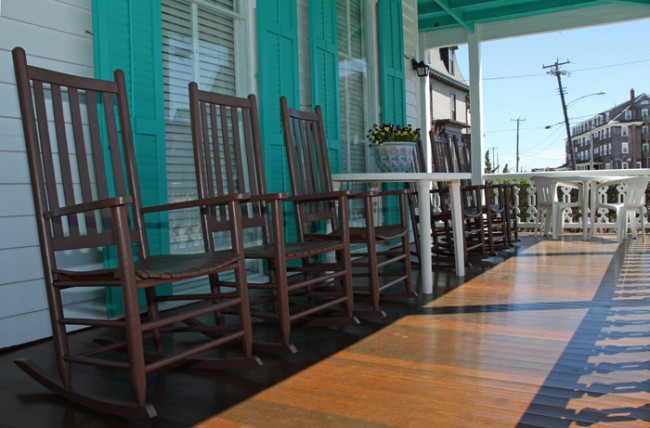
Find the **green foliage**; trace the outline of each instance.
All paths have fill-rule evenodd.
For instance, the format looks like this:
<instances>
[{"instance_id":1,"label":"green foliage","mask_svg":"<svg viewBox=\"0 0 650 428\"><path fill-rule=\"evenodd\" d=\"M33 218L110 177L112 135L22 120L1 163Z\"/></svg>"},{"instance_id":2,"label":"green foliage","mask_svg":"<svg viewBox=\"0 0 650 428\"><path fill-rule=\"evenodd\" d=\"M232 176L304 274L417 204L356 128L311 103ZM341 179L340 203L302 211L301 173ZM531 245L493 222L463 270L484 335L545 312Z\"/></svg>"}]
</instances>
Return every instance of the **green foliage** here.
<instances>
[{"instance_id":1,"label":"green foliage","mask_svg":"<svg viewBox=\"0 0 650 428\"><path fill-rule=\"evenodd\" d=\"M380 144L391 141L406 142L415 142L420 140L420 128L414 129L409 123L406 127L396 124L380 124L382 125L373 124L372 128L368 132L367 137L372 144Z\"/></svg>"}]
</instances>

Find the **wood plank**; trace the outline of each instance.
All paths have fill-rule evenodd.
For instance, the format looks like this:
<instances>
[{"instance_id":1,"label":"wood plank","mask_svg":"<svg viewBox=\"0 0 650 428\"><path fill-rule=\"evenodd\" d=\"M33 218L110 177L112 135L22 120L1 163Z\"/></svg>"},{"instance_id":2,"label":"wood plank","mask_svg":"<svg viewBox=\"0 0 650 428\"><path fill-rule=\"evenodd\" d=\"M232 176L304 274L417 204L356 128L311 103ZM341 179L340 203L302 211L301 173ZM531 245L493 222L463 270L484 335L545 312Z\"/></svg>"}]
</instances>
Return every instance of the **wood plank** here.
<instances>
[{"instance_id":1,"label":"wood plank","mask_svg":"<svg viewBox=\"0 0 650 428\"><path fill-rule=\"evenodd\" d=\"M426 305L421 314L403 317L384 329L302 372L199 425L207 427L233 423L281 427L287 421L316 426L474 426L488 424L513 426L521 422L549 427L565 419L564 425L616 422L628 426L646 426L649 416L646 404L650 399L647 383L638 382L640 374L647 376L650 370L647 358L648 349L636 340L647 334L650 314L634 311L634 319L611 310L620 304L614 289L617 285L616 275L608 275L617 259L617 244L608 242L597 246L585 242L543 241ZM618 352L612 340L639 347L639 353Z\"/></svg>"},{"instance_id":2,"label":"wood plank","mask_svg":"<svg viewBox=\"0 0 650 428\"><path fill-rule=\"evenodd\" d=\"M160 414L154 426L255 427L386 427L571 426L649 427L650 423L650 329L649 289L650 279L650 243L630 242L620 247L611 239L590 243L566 237L556 242L525 237L518 254L487 271L471 270L466 282L458 285L452 273L436 272L435 298L386 302L387 319L365 320L359 325L337 328L297 327L293 338L300 352L287 356L263 356L264 366L256 369L220 372L185 370L161 372L150 378L151 398ZM46 427L68 426L75 420L90 426L153 426L147 423L119 420L82 409L50 395L10 364L11 357L26 355L40 361L48 371L55 371L48 349L49 341L0 355L0 424L19 427L24 420ZM125 375L107 377L105 372L83 367L75 378L82 391L109 390L125 398L131 394ZM275 330L259 324L254 329L261 338Z\"/></svg>"}]
</instances>

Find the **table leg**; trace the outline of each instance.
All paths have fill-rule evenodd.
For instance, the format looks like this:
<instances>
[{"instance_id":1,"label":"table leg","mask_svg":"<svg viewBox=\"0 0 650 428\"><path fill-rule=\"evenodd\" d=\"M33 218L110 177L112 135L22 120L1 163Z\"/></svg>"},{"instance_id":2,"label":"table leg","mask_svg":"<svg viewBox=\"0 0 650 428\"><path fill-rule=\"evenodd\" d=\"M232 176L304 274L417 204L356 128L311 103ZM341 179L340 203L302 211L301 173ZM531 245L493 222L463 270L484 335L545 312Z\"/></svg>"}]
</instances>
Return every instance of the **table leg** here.
<instances>
[{"instance_id":1,"label":"table leg","mask_svg":"<svg viewBox=\"0 0 650 428\"><path fill-rule=\"evenodd\" d=\"M589 198L590 196L589 205L590 213L589 217L590 221L589 228L589 232L587 238L589 241L593 238L595 230L596 222L595 224L596 216L597 199L598 187L598 181L594 181L589 184L590 191Z\"/></svg>"},{"instance_id":2,"label":"table leg","mask_svg":"<svg viewBox=\"0 0 650 428\"><path fill-rule=\"evenodd\" d=\"M420 272L423 294L431 294L433 289L432 258L432 251L431 220L430 211L431 209L429 191L431 182L428 180L418 180L417 183L419 209L420 233Z\"/></svg>"},{"instance_id":3,"label":"table leg","mask_svg":"<svg viewBox=\"0 0 650 428\"><path fill-rule=\"evenodd\" d=\"M462 212L460 185L460 181L451 181L450 186L452 209L452 221L454 233L455 260L456 270L456 274L461 277L465 275L464 245Z\"/></svg>"},{"instance_id":4,"label":"table leg","mask_svg":"<svg viewBox=\"0 0 650 428\"><path fill-rule=\"evenodd\" d=\"M583 236L583 240L588 240L589 228L589 221L590 215L586 214L589 212L590 190L590 185L589 180L582 181L582 190L583 194L582 205L582 212Z\"/></svg>"}]
</instances>

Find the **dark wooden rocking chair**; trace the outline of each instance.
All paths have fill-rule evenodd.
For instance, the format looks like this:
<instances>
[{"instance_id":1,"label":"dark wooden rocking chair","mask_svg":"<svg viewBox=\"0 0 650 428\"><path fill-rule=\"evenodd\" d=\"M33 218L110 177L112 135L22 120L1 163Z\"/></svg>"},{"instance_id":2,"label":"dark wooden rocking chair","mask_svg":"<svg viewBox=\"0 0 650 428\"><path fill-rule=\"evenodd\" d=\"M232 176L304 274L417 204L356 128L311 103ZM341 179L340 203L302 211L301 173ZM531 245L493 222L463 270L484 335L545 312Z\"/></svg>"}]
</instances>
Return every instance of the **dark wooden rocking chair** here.
<instances>
[{"instance_id":1,"label":"dark wooden rocking chair","mask_svg":"<svg viewBox=\"0 0 650 428\"><path fill-rule=\"evenodd\" d=\"M432 229L432 255L438 265L452 268L454 264L454 231L451 225L451 202L449 188L443 183L439 183L430 192L431 203L436 202L430 210ZM463 224L464 252L465 263L469 265L470 257L470 252L480 252L481 257L485 258L485 231L483 215L483 187L465 183L461 188L461 200ZM454 158L454 152L450 141L446 134L438 135L432 129L429 133L429 139L432 155L432 169L436 172L461 172ZM417 192L411 192L410 196L411 200L410 207L418 206L417 197ZM419 224L419 217L412 208L411 217L414 224ZM424 170L423 159L418 165ZM421 255L417 252L418 260Z\"/></svg>"},{"instance_id":2,"label":"dark wooden rocking chair","mask_svg":"<svg viewBox=\"0 0 650 428\"><path fill-rule=\"evenodd\" d=\"M491 256L497 255L497 250L506 249L510 247L512 242L511 233L515 233L510 226L511 205L509 206L507 197L509 192L512 192L512 185L505 183L492 183L486 182L482 187L484 194L484 205L483 209L485 221L484 222L486 228L485 232L486 248ZM462 172L471 172L470 153L469 146L461 139L452 138L452 141L456 157L457 171Z\"/></svg>"},{"instance_id":3,"label":"dark wooden rocking chair","mask_svg":"<svg viewBox=\"0 0 650 428\"><path fill-rule=\"evenodd\" d=\"M361 317L379 317L387 315L380 309L380 297L413 297L417 295L413 287L410 256L408 219L406 209L406 200L408 191L354 193L351 197L363 199L365 227L350 227L350 240L352 244L364 244L366 252L353 254L360 257L351 264L360 269L354 272L352 276L364 276L369 278L367 287L355 284L355 295L370 300L370 310L354 310ZM285 143L289 165L293 195L302 197L319 192L329 193L333 190L322 115L320 106L315 106L315 112L306 112L289 108L285 96L280 99ZM386 225L374 225L374 206L378 198L389 194L397 195L399 199L399 223ZM322 220L323 211L315 211L308 205L296 206L299 235L302 240L323 240L322 236L315 235L309 224L315 220ZM381 245L394 240L400 242L395 248L381 249ZM385 293L391 288L401 284L404 286L404 292ZM327 239L334 239L342 232L334 230ZM396 263L401 264L401 270L390 266ZM337 216L336 212L331 211L328 218Z\"/></svg>"},{"instance_id":4,"label":"dark wooden rocking chair","mask_svg":"<svg viewBox=\"0 0 650 428\"><path fill-rule=\"evenodd\" d=\"M15 363L44 386L70 400L99 411L135 418L153 418L157 411L146 399L148 373L173 365L180 365L206 369L260 366L261 361L252 355L252 331L246 282L240 211L240 204L248 195L236 194L147 208L142 207L123 72L116 70L114 82L69 75L27 65L24 49L14 48L13 56L33 194L59 379L49 375L33 361L21 359ZM207 211L218 205L230 235L229 250L180 255L151 255L148 244L144 214L174 209L193 209L208 222ZM71 315L63 305L63 294L77 287L118 287L124 302L124 319ZM134 400L91 391L78 379L73 383L73 373L79 376L80 363L128 372ZM180 280L219 273L232 272L235 287L226 291L205 285L205 290L183 295L160 295L158 286ZM97 251L103 248L114 249L117 268L80 271L61 267L58 259L64 251ZM103 338L82 344L69 341L68 326L95 327ZM143 292L146 305L141 313L138 298L139 291ZM233 309L238 315L226 318L222 313ZM225 354L218 351L226 345L236 347ZM163 301L174 308L165 311L158 306Z\"/></svg>"},{"instance_id":5,"label":"dark wooden rocking chair","mask_svg":"<svg viewBox=\"0 0 650 428\"><path fill-rule=\"evenodd\" d=\"M280 343L254 341L254 350L277 353L296 352L290 341L291 324L308 321L311 325L341 325L359 322L353 317L353 299L351 271L349 233L341 224L347 224L347 192L318 193L302 198L289 198L286 193L267 194L262 156L258 111L256 97L241 98L200 90L194 81L189 86L194 153L199 194L204 199L218 195L244 192L250 195L250 199L242 208L243 226L249 235L257 233L259 241L245 247L246 258L264 260L269 280L261 283L249 281L252 318L278 323L280 331ZM312 241L285 242L283 204L290 202L297 205L318 203L328 207L337 201L341 214L331 218L328 226L340 232L336 239ZM217 211L211 210L206 227L208 240L224 227L214 215ZM289 261L301 261L288 268ZM297 271L298 275L288 276Z\"/></svg>"}]
</instances>

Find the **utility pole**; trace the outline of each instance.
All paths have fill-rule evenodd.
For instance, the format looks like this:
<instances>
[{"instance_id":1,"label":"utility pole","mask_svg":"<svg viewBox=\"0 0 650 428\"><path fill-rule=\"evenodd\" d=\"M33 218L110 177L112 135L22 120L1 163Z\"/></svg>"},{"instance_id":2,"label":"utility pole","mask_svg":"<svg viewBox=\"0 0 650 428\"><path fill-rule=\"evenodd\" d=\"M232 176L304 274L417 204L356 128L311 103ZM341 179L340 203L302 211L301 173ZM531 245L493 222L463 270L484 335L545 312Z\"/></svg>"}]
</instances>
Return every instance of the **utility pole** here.
<instances>
[{"instance_id":1,"label":"utility pole","mask_svg":"<svg viewBox=\"0 0 650 428\"><path fill-rule=\"evenodd\" d=\"M565 100L564 95L564 90L562 86L561 80L561 76L569 74L565 71L560 69L560 66L570 63L568 60L559 64L557 58L554 64L547 66L542 65L544 69L551 68L551 70L547 72L550 75L555 75L558 82L559 92L561 99L566 131L566 134L569 147L572 169L575 170L576 168L576 160L569 122Z\"/></svg>"},{"instance_id":2,"label":"utility pole","mask_svg":"<svg viewBox=\"0 0 650 428\"><path fill-rule=\"evenodd\" d=\"M516 171L518 174L519 170L520 155L519 144L519 129L520 121L524 121L527 119L523 119L519 117L516 119L511 119L511 121L515 121L517 122L516 135Z\"/></svg>"}]
</instances>

